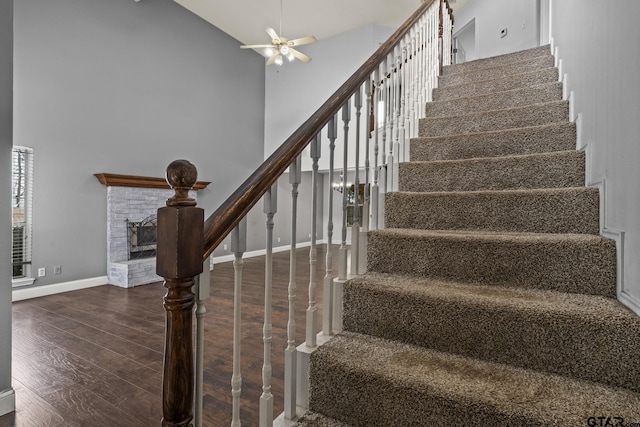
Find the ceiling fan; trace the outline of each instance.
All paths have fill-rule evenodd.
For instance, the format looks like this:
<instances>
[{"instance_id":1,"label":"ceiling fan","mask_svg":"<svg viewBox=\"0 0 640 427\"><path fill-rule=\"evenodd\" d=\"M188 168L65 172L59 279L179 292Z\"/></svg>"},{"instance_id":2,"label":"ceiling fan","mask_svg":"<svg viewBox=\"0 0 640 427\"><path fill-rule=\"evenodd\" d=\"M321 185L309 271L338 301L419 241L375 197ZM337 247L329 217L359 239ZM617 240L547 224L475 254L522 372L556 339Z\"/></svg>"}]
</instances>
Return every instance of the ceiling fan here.
<instances>
[{"instance_id":1,"label":"ceiling fan","mask_svg":"<svg viewBox=\"0 0 640 427\"><path fill-rule=\"evenodd\" d=\"M242 45L241 49L265 49L264 52L268 59L266 65L270 65L274 64L279 65L283 65L283 58L287 58L290 62L297 58L306 63L310 62L311 58L295 49L294 47L316 42L318 40L313 36L308 36L296 39L290 40L280 35L271 27L267 27L266 32L271 38L271 44L255 45ZM282 0L280 2L280 34L282 34Z\"/></svg>"}]
</instances>

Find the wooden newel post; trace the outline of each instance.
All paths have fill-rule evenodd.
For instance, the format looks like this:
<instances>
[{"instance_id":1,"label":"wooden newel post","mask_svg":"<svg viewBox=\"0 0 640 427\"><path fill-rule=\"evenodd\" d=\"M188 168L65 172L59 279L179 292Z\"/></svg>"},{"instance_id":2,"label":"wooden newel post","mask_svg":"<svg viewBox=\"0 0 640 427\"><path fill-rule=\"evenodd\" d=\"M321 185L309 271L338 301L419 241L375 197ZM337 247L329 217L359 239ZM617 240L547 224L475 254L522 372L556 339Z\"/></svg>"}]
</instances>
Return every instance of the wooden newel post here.
<instances>
[{"instance_id":1,"label":"wooden newel post","mask_svg":"<svg viewBox=\"0 0 640 427\"><path fill-rule=\"evenodd\" d=\"M187 194L197 180L197 171L194 165L185 160L176 160L167 167L166 180L175 192L174 196L167 200L166 207L158 209L157 222L157 258L156 273L165 278L164 285L168 290L164 298L166 318L163 383L163 412L162 427L189 427L193 418L194 388L193 323L193 313L195 298L192 288L195 282L195 277L203 271L203 236L204 214L203 209L196 207L196 201Z\"/></svg>"}]
</instances>

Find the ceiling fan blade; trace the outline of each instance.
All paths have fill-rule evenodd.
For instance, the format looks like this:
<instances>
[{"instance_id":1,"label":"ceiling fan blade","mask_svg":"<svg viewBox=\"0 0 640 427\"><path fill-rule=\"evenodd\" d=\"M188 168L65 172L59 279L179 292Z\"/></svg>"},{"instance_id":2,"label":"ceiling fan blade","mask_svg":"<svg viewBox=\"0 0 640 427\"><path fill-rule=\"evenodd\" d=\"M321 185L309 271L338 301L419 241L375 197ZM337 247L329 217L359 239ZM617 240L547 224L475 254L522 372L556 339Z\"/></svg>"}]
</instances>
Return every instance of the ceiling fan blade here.
<instances>
[{"instance_id":1,"label":"ceiling fan blade","mask_svg":"<svg viewBox=\"0 0 640 427\"><path fill-rule=\"evenodd\" d=\"M243 45L239 47L242 49L252 49L269 48L274 46L270 44L266 44L264 45Z\"/></svg>"},{"instance_id":2,"label":"ceiling fan blade","mask_svg":"<svg viewBox=\"0 0 640 427\"><path fill-rule=\"evenodd\" d=\"M267 33L271 38L274 44L280 43L280 38L274 29L270 27L267 27L266 30Z\"/></svg>"},{"instance_id":3,"label":"ceiling fan blade","mask_svg":"<svg viewBox=\"0 0 640 427\"><path fill-rule=\"evenodd\" d=\"M268 66L274 64L276 59L279 54L276 50L270 57L267 62L266 65Z\"/></svg>"},{"instance_id":4,"label":"ceiling fan blade","mask_svg":"<svg viewBox=\"0 0 640 427\"><path fill-rule=\"evenodd\" d=\"M310 62L311 60L312 59L308 56L292 48L290 48L290 52L294 55L293 56L302 61L306 63Z\"/></svg>"},{"instance_id":5,"label":"ceiling fan blade","mask_svg":"<svg viewBox=\"0 0 640 427\"><path fill-rule=\"evenodd\" d=\"M290 46L298 46L317 42L317 39L313 36L308 36L300 38L297 39L289 40L287 44Z\"/></svg>"}]
</instances>

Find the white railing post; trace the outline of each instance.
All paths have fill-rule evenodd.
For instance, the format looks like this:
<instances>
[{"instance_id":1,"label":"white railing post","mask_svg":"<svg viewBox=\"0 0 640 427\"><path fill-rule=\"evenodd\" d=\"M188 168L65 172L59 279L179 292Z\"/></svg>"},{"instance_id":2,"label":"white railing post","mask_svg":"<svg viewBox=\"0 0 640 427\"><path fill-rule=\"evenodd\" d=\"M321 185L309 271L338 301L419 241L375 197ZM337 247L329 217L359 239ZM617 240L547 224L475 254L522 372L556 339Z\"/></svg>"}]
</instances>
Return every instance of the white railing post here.
<instances>
[{"instance_id":1,"label":"white railing post","mask_svg":"<svg viewBox=\"0 0 640 427\"><path fill-rule=\"evenodd\" d=\"M335 115L330 118L328 125L328 133L330 153L329 159L328 212L327 235L326 262L326 273L324 278L323 291L323 299L324 303L323 314L323 334L328 336L333 335L333 293L334 283L332 267L332 253L333 219L333 212L334 190L333 186L334 178L335 142L337 138L337 121Z\"/></svg>"},{"instance_id":2,"label":"white railing post","mask_svg":"<svg viewBox=\"0 0 640 427\"><path fill-rule=\"evenodd\" d=\"M309 367L311 354L318 348L317 328L316 285L315 273L317 258L316 238L318 183L318 160L320 156L320 133L312 141L310 145L310 154L313 162L312 167L312 205L311 246L309 258L310 262L309 305L306 314L306 342L297 347L297 406L308 410L309 404Z\"/></svg>"},{"instance_id":3,"label":"white railing post","mask_svg":"<svg viewBox=\"0 0 640 427\"><path fill-rule=\"evenodd\" d=\"M297 352L295 344L295 330L296 326L295 317L296 285L296 251L298 187L301 181L301 158L299 155L289 168L289 181L291 185L291 197L292 203L291 224L290 266L288 291L289 315L287 326L287 346L285 350L285 389L284 414L286 419L294 419L296 416L296 372Z\"/></svg>"},{"instance_id":4,"label":"white railing post","mask_svg":"<svg viewBox=\"0 0 640 427\"><path fill-rule=\"evenodd\" d=\"M234 299L233 304L234 310L233 333L233 370L231 383L232 389L232 418L231 427L240 427L240 402L242 379L240 370L241 364L241 303L243 260L243 255L246 250L246 238L247 222L245 217L231 233L231 250L234 254L234 259L233 263L234 271Z\"/></svg>"},{"instance_id":5,"label":"white railing post","mask_svg":"<svg viewBox=\"0 0 640 427\"><path fill-rule=\"evenodd\" d=\"M344 134L343 145L343 164L342 181L341 186L343 203L342 204L343 209L342 222L342 236L341 245L339 249L339 269L338 280L347 280L347 255L348 251L347 244L347 219L348 191L347 187L348 161L348 137L350 117L350 100L342 108L342 115Z\"/></svg>"},{"instance_id":6,"label":"white railing post","mask_svg":"<svg viewBox=\"0 0 640 427\"><path fill-rule=\"evenodd\" d=\"M338 332L342 330L342 299L343 287L348 277L348 263L347 230L347 217L348 195L349 188L347 184L348 170L348 145L349 125L351 118L351 101L349 100L342 108L342 114L344 137L343 142L344 146L343 155L343 163L342 182L341 187L343 199L342 220L342 238L341 245L339 249L339 259L338 278L334 280L333 299L333 325L334 331Z\"/></svg>"},{"instance_id":7,"label":"white railing post","mask_svg":"<svg viewBox=\"0 0 640 427\"><path fill-rule=\"evenodd\" d=\"M260 400L260 427L271 427L273 424L273 395L271 391L271 379L272 375L271 356L272 332L272 322L271 317L272 309L271 305L272 299L272 279L273 229L274 225L273 218L277 210L277 182L267 192L264 197L264 212L266 215L266 245L265 268L265 290L263 340L264 346L264 362L262 371L263 387L263 391Z\"/></svg>"},{"instance_id":8,"label":"white railing post","mask_svg":"<svg viewBox=\"0 0 640 427\"><path fill-rule=\"evenodd\" d=\"M379 184L380 188L378 202L379 206L378 219L378 228L384 228L384 212L385 196L388 189L388 170L386 153L386 145L388 134L389 102L389 81L387 72L388 56L381 64L381 97L383 107L381 129L382 127L380 156L381 160L379 179Z\"/></svg>"},{"instance_id":9,"label":"white railing post","mask_svg":"<svg viewBox=\"0 0 640 427\"><path fill-rule=\"evenodd\" d=\"M356 112L355 128L356 132L354 187L353 213L353 217L351 237L351 275L354 276L358 275L359 267L360 245L359 241L360 235L359 189L360 180L359 179L360 168L359 164L360 160L360 135L361 119L362 97L362 92L361 87L354 93L354 105Z\"/></svg>"},{"instance_id":10,"label":"white railing post","mask_svg":"<svg viewBox=\"0 0 640 427\"><path fill-rule=\"evenodd\" d=\"M196 325L196 349L195 353L196 357L195 370L196 374L195 381L194 427L202 427L203 399L203 388L204 380L203 376L204 370L204 319L206 312L205 302L210 296L210 267L209 259L203 263L203 272L197 278L197 283L195 287L196 311L195 309Z\"/></svg>"},{"instance_id":11,"label":"white railing post","mask_svg":"<svg viewBox=\"0 0 640 427\"><path fill-rule=\"evenodd\" d=\"M393 51L390 55L391 57L391 63L388 71L389 75L388 80L389 84L388 99L389 106L388 113L388 123L389 127L388 140L388 150L386 180L386 192L391 192L394 188L394 148L397 141L397 135L396 116L395 112L396 108L396 84L397 76L395 71L397 58L395 54L396 48Z\"/></svg>"},{"instance_id":12,"label":"white railing post","mask_svg":"<svg viewBox=\"0 0 640 427\"><path fill-rule=\"evenodd\" d=\"M306 314L306 341L308 347L316 347L317 321L316 292L316 273L317 253L316 238L317 228L318 168L318 160L320 156L320 134L318 134L310 144L310 155L312 159L312 196L311 229L311 246L309 254L310 271L309 274L310 278L309 285L309 305Z\"/></svg>"},{"instance_id":13,"label":"white railing post","mask_svg":"<svg viewBox=\"0 0 640 427\"><path fill-rule=\"evenodd\" d=\"M391 174L391 178L390 191L397 191L397 185L398 170L400 159L400 105L401 93L400 89L401 81L401 69L402 65L401 60L401 53L399 47L394 48L395 64L393 71L393 115L392 119L393 127L393 145L390 149L390 163L392 167Z\"/></svg>"},{"instance_id":14,"label":"white railing post","mask_svg":"<svg viewBox=\"0 0 640 427\"><path fill-rule=\"evenodd\" d=\"M379 212L379 181L380 169L378 161L379 157L379 146L380 114L379 105L381 97L380 84L380 74L379 69L374 70L373 80L374 84L373 89L374 133L374 166L373 170L374 174L373 179L373 185L371 191L372 219L371 221L373 229L378 230Z\"/></svg>"},{"instance_id":15,"label":"white railing post","mask_svg":"<svg viewBox=\"0 0 640 427\"><path fill-rule=\"evenodd\" d=\"M370 162L370 139L373 126L372 125L373 116L372 113L372 87L370 79L365 82L366 111L365 126L366 131L365 136L365 174L364 199L362 221L362 226L360 230L360 237L359 241L360 245L359 251L360 255L358 265L358 274L364 274L367 269L367 261L368 233L370 225Z\"/></svg>"}]
</instances>

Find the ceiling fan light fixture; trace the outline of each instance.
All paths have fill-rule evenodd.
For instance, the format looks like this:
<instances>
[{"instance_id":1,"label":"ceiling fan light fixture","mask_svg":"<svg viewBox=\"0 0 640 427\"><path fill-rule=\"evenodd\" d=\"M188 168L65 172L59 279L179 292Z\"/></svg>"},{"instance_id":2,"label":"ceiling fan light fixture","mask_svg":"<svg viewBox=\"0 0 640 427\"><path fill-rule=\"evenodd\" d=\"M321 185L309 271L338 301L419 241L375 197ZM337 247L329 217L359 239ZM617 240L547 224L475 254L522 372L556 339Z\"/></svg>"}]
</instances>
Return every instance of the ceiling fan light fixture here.
<instances>
[{"instance_id":1,"label":"ceiling fan light fixture","mask_svg":"<svg viewBox=\"0 0 640 427\"><path fill-rule=\"evenodd\" d=\"M289 62L292 62L295 58L295 57L292 52L288 52L290 53L286 56Z\"/></svg>"},{"instance_id":2,"label":"ceiling fan light fixture","mask_svg":"<svg viewBox=\"0 0 640 427\"><path fill-rule=\"evenodd\" d=\"M265 56L267 57L271 57L274 53L275 52L273 48L274 47L269 47L265 49Z\"/></svg>"},{"instance_id":3,"label":"ceiling fan light fixture","mask_svg":"<svg viewBox=\"0 0 640 427\"><path fill-rule=\"evenodd\" d=\"M283 63L283 59L282 55L277 55L277 56L274 63L279 66L281 66Z\"/></svg>"},{"instance_id":4,"label":"ceiling fan light fixture","mask_svg":"<svg viewBox=\"0 0 640 427\"><path fill-rule=\"evenodd\" d=\"M280 53L284 56L287 56L290 52L290 50L288 46L284 45L281 45L279 51L280 49Z\"/></svg>"}]
</instances>

